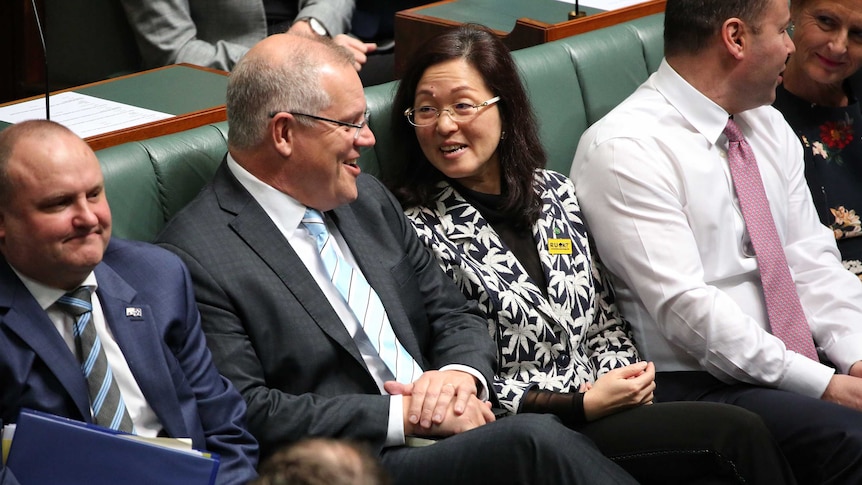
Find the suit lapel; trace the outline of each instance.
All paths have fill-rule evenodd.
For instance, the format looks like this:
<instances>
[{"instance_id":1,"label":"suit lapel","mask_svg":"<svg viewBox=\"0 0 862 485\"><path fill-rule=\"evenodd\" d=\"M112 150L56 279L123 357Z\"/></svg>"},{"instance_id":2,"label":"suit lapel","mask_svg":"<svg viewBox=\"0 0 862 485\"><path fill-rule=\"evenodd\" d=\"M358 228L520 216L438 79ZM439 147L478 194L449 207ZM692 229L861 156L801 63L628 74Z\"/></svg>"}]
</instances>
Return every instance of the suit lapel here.
<instances>
[{"instance_id":1,"label":"suit lapel","mask_svg":"<svg viewBox=\"0 0 862 485\"><path fill-rule=\"evenodd\" d=\"M33 350L36 355L42 360L56 377L74 401L81 417L87 421L91 420L89 408L89 398L87 386L78 362L46 313L4 260L0 265L0 308L3 314L2 319L4 324Z\"/></svg>"},{"instance_id":2,"label":"suit lapel","mask_svg":"<svg viewBox=\"0 0 862 485\"><path fill-rule=\"evenodd\" d=\"M462 247L460 251L456 250L455 255L461 253L465 264L470 265L473 271L482 276L483 284L492 284L496 287L487 292L495 298L501 294L504 287L521 298L523 309L528 313L535 309L539 310L549 319L556 320L548 301L534 281L527 274L523 266L506 247L498 234L481 214L450 186L446 184L438 199L446 209L439 222L447 239ZM539 246L539 252L546 278L550 283L541 245L542 241L537 233L539 225L533 227L533 236ZM496 256L508 255L504 261L489 261ZM498 310L504 307L499 301L495 303Z\"/></svg>"},{"instance_id":3,"label":"suit lapel","mask_svg":"<svg viewBox=\"0 0 862 485\"><path fill-rule=\"evenodd\" d=\"M553 180L546 177L542 180L543 192L542 196L543 206L540 218L534 226L534 236L538 243L540 257L548 284L548 299L563 308L569 308L577 299L576 295L583 284L575 278L589 263L587 259L589 253L582 236L586 231L576 225L582 224L578 207L573 194ZM571 254L551 254L549 250L549 242L551 238L571 241ZM567 275L562 279L553 275ZM564 200L568 201L566 205L562 204Z\"/></svg>"},{"instance_id":4,"label":"suit lapel","mask_svg":"<svg viewBox=\"0 0 862 485\"><path fill-rule=\"evenodd\" d=\"M136 299L137 292L108 265L103 262L95 270L99 286L97 292L106 322L122 352L131 371L147 402L153 409L166 431L172 436L190 436L182 417L182 411L166 357L164 338L160 333L149 305Z\"/></svg>"},{"instance_id":5,"label":"suit lapel","mask_svg":"<svg viewBox=\"0 0 862 485\"><path fill-rule=\"evenodd\" d=\"M340 345L362 366L367 369L360 353L354 341L305 266L267 214L230 172L224 162L219 168L213 183L221 209L235 216L229 225L237 234L281 280L287 289L322 330Z\"/></svg>"}]
</instances>

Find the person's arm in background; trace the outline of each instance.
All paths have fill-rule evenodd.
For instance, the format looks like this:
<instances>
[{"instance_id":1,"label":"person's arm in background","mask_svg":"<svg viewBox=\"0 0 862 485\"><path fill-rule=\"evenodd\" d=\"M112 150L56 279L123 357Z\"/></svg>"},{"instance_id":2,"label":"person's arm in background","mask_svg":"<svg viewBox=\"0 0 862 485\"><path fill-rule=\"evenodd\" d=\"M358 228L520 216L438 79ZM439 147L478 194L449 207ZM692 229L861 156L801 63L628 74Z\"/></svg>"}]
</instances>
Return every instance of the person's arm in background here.
<instances>
[{"instance_id":1,"label":"person's arm in background","mask_svg":"<svg viewBox=\"0 0 862 485\"><path fill-rule=\"evenodd\" d=\"M327 32L336 43L346 48L353 54L356 61L355 67L358 72L367 60L367 55L376 50L377 46L373 43L365 43L358 39L349 35L352 17L355 6L355 0L301 0L299 4L299 9L296 19L315 18L326 28ZM306 22L297 22L291 27L290 31L294 32L298 30L310 35L312 31Z\"/></svg>"},{"instance_id":2,"label":"person's arm in background","mask_svg":"<svg viewBox=\"0 0 862 485\"><path fill-rule=\"evenodd\" d=\"M120 0L133 31L146 68L150 68L177 63L187 63L229 71L252 45L266 36L266 20L262 2L216 2L212 4L201 4L198 8L207 18L193 18L190 3L196 0ZM195 22L208 22L207 28L214 31L224 31L225 39L242 39L242 44L221 39L213 41L199 39L203 27Z\"/></svg>"}]
</instances>

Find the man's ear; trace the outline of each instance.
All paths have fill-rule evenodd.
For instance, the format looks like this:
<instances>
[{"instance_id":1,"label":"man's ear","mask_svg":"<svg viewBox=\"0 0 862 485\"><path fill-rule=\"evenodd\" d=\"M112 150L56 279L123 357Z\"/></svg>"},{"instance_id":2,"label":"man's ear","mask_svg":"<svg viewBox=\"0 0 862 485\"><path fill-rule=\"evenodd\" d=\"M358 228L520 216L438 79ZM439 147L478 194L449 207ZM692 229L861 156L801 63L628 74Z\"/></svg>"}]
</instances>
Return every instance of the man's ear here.
<instances>
[{"instance_id":1,"label":"man's ear","mask_svg":"<svg viewBox=\"0 0 862 485\"><path fill-rule=\"evenodd\" d=\"M723 44L730 55L737 59L742 59L744 55L744 50L746 46L747 36L748 31L745 24L741 19L735 18L729 18L722 25L720 34Z\"/></svg>"},{"instance_id":2,"label":"man's ear","mask_svg":"<svg viewBox=\"0 0 862 485\"><path fill-rule=\"evenodd\" d=\"M286 158L292 154L295 137L295 131L297 120L293 115L285 112L275 113L268 126L269 133L274 149Z\"/></svg>"}]
</instances>

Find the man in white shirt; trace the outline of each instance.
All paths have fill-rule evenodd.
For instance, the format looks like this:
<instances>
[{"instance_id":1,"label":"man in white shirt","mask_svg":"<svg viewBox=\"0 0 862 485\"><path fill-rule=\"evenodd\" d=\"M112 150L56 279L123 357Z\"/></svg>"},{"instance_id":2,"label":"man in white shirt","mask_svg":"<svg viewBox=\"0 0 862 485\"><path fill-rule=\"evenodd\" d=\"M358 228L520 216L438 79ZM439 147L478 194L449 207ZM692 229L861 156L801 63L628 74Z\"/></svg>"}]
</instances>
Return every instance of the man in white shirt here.
<instances>
[{"instance_id":1,"label":"man in white shirt","mask_svg":"<svg viewBox=\"0 0 862 485\"><path fill-rule=\"evenodd\" d=\"M221 372L234 382L249 404L249 428L259 440L263 457L308 435L357 440L367 444L396 483L426 484L523 483L597 484L632 483L633 479L600 453L592 442L548 416L522 415L496 420L486 399L496 357L491 338L474 302L467 301L420 241L397 201L375 178L359 173L360 149L374 145L362 86L349 54L325 38L281 34L268 37L249 51L232 72L228 87L229 151L212 182L166 226L158 242L181 256L190 267L209 347ZM354 294L362 292L370 307L383 308L386 322L371 332L367 312L356 307ZM342 293L339 274L344 270L351 275L350 294ZM429 446L415 447L416 438L441 438ZM388 345L398 349L397 362L386 358ZM339 265L330 269L330 255Z\"/></svg>"},{"instance_id":2,"label":"man in white shirt","mask_svg":"<svg viewBox=\"0 0 862 485\"><path fill-rule=\"evenodd\" d=\"M621 311L632 324L640 352L657 365L657 400L704 400L734 403L760 414L776 436L801 483L862 483L862 363L862 284L842 267L831 232L819 223L804 177L801 146L779 113L770 107L787 58L795 51L786 30L791 21L786 0L668 0L665 15L665 59L656 73L625 101L587 131L580 141L571 172L582 208L602 258L614 278ZM804 314L800 320L806 337L811 334L824 363L790 349L771 330L758 263L730 171L728 135L723 134L730 116L752 148L784 254Z\"/></svg>"}]
</instances>

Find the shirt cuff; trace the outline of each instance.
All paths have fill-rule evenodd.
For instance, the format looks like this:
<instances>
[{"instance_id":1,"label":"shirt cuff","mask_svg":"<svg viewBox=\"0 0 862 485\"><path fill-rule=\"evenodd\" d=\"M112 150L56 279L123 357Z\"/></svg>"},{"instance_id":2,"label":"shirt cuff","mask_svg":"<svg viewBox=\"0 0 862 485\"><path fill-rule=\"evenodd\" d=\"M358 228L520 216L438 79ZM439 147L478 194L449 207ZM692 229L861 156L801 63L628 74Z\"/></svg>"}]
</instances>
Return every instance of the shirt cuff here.
<instances>
[{"instance_id":1,"label":"shirt cuff","mask_svg":"<svg viewBox=\"0 0 862 485\"><path fill-rule=\"evenodd\" d=\"M821 363L812 360L800 354L794 352L791 357L790 364L787 368L785 376L779 384L777 388L820 399L825 391L831 379L835 372L835 369Z\"/></svg>"},{"instance_id":2,"label":"shirt cuff","mask_svg":"<svg viewBox=\"0 0 862 485\"><path fill-rule=\"evenodd\" d=\"M466 365L456 364L451 364L442 367L438 370L442 371L453 370L465 372L473 376L477 381L477 397L483 402L489 400L489 392L487 382L482 374L475 369Z\"/></svg>"},{"instance_id":3,"label":"shirt cuff","mask_svg":"<svg viewBox=\"0 0 862 485\"><path fill-rule=\"evenodd\" d=\"M387 436L384 445L386 447L405 445L405 439L403 417L403 399L401 395L390 395L389 418Z\"/></svg>"},{"instance_id":4,"label":"shirt cuff","mask_svg":"<svg viewBox=\"0 0 862 485\"><path fill-rule=\"evenodd\" d=\"M862 352L862 335L857 334L840 337L829 349L825 351L828 358L836 367L840 373L847 374L851 366L856 362L862 360L862 355L859 354Z\"/></svg>"}]
</instances>

